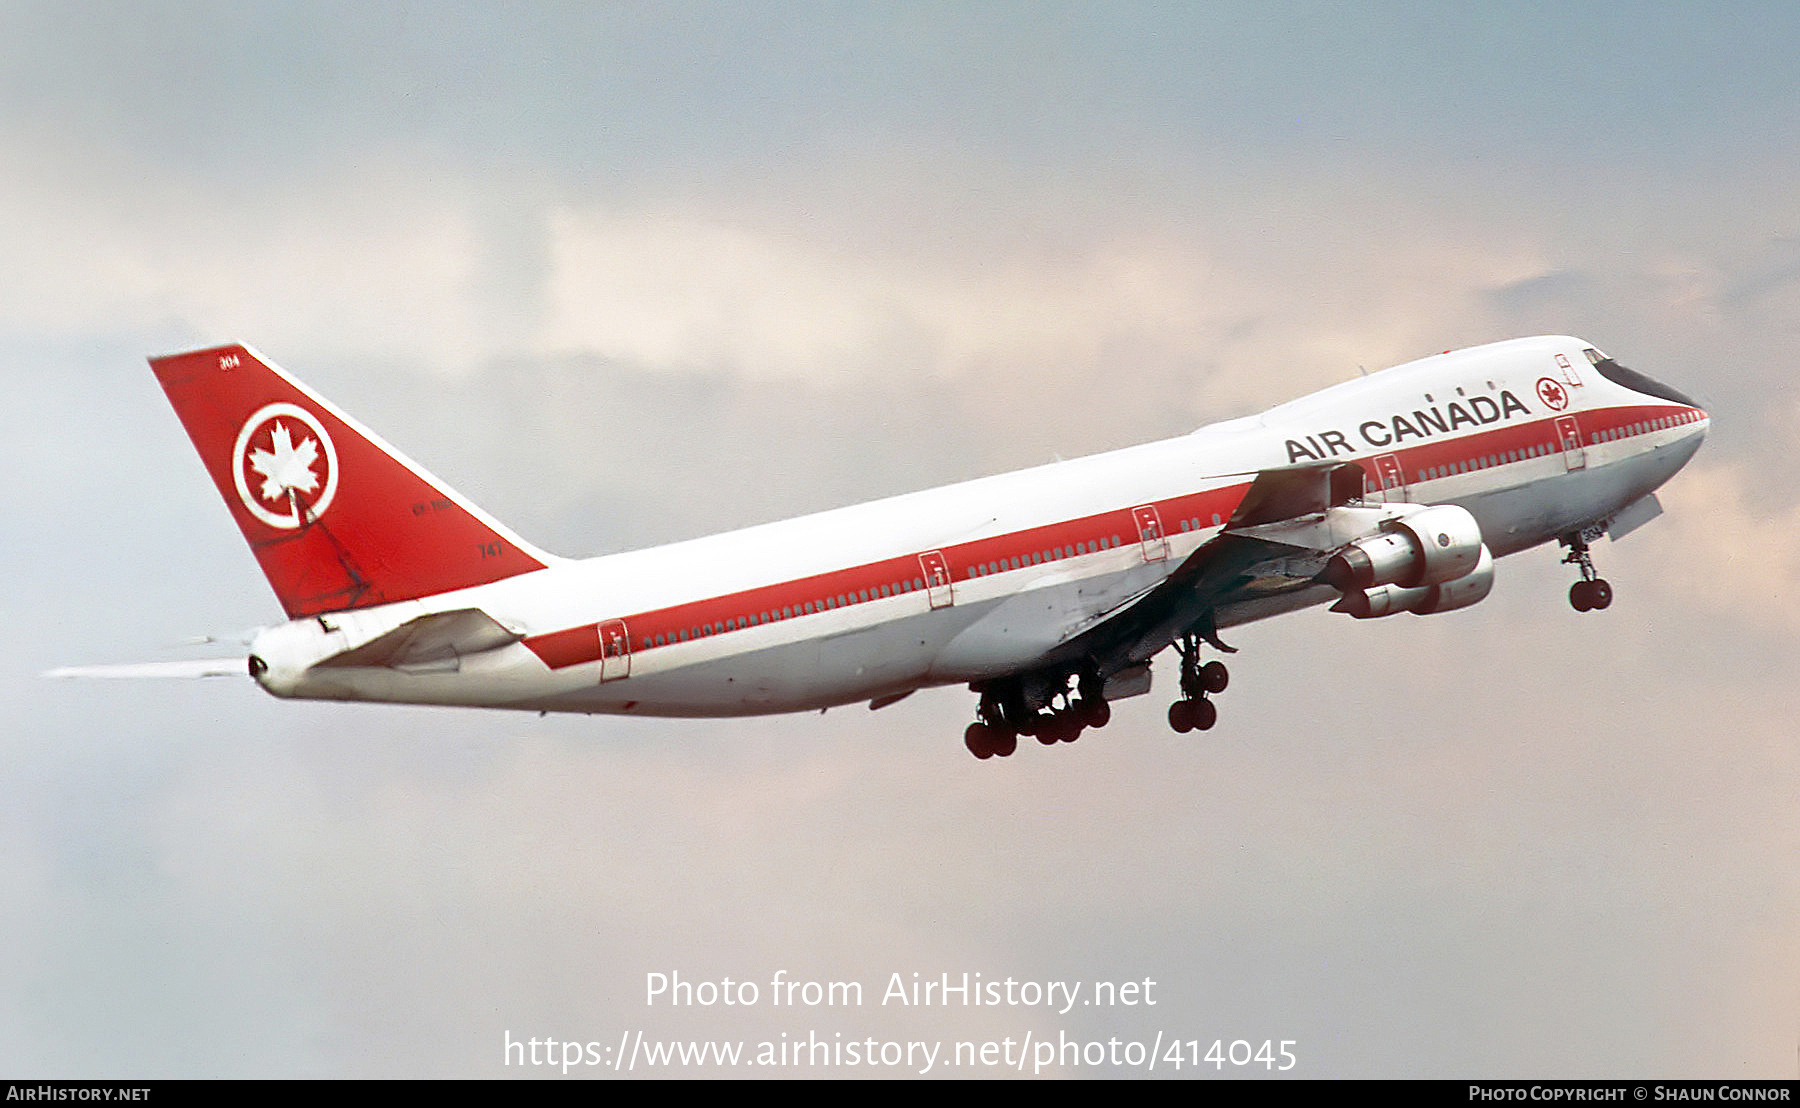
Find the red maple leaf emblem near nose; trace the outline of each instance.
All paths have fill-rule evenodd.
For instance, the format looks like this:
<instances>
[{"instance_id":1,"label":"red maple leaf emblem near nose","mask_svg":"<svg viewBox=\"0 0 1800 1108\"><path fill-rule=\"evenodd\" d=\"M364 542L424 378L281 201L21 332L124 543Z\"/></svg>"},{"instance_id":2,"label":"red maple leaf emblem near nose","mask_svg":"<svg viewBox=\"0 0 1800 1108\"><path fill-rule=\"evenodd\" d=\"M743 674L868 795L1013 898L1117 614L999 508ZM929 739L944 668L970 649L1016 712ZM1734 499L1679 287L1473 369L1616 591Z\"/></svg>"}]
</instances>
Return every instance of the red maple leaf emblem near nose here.
<instances>
[{"instance_id":1,"label":"red maple leaf emblem near nose","mask_svg":"<svg viewBox=\"0 0 1800 1108\"><path fill-rule=\"evenodd\" d=\"M1555 382L1547 378L1540 380L1537 390L1540 397L1546 405L1559 410L1566 406L1567 398L1565 390Z\"/></svg>"}]
</instances>

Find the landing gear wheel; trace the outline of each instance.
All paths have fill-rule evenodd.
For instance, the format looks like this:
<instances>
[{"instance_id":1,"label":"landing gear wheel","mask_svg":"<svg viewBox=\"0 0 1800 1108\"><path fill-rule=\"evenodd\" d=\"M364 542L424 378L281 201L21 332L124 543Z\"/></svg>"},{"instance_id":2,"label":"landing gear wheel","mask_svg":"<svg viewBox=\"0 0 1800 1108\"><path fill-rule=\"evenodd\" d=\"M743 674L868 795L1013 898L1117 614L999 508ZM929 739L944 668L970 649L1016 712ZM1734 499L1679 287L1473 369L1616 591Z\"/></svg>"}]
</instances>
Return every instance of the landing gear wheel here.
<instances>
[{"instance_id":1,"label":"landing gear wheel","mask_svg":"<svg viewBox=\"0 0 1800 1108\"><path fill-rule=\"evenodd\" d=\"M1215 660L1208 662L1200 668L1199 675L1200 683L1207 693L1214 694L1221 693L1227 688L1229 681L1229 673L1227 667L1221 662Z\"/></svg>"},{"instance_id":2,"label":"landing gear wheel","mask_svg":"<svg viewBox=\"0 0 1800 1108\"><path fill-rule=\"evenodd\" d=\"M1002 730L995 733L992 742L992 750L995 755L1003 758L1013 756L1017 748L1017 735L1009 730Z\"/></svg>"},{"instance_id":3,"label":"landing gear wheel","mask_svg":"<svg viewBox=\"0 0 1800 1108\"><path fill-rule=\"evenodd\" d=\"M1585 612L1591 610L1594 606L1591 587L1592 583L1586 580L1574 582L1569 591L1569 603L1576 612Z\"/></svg>"},{"instance_id":4,"label":"landing gear wheel","mask_svg":"<svg viewBox=\"0 0 1800 1108\"><path fill-rule=\"evenodd\" d=\"M1186 733L1194 728L1195 724L1191 706L1196 702L1182 699L1173 702L1168 711L1168 721L1171 728L1178 733Z\"/></svg>"},{"instance_id":5,"label":"landing gear wheel","mask_svg":"<svg viewBox=\"0 0 1800 1108\"><path fill-rule=\"evenodd\" d=\"M1603 579L1596 579L1589 583L1589 595L1590 605L1593 610L1603 610L1609 607L1613 598L1613 592L1608 582Z\"/></svg>"},{"instance_id":6,"label":"landing gear wheel","mask_svg":"<svg viewBox=\"0 0 1800 1108\"><path fill-rule=\"evenodd\" d=\"M1104 700L1084 701L1085 706L1084 713L1086 726L1097 729L1105 726L1111 720L1112 710L1109 703Z\"/></svg>"},{"instance_id":7,"label":"landing gear wheel","mask_svg":"<svg viewBox=\"0 0 1800 1108\"><path fill-rule=\"evenodd\" d=\"M965 732L965 744L971 754L983 761L991 757L996 753L991 737L992 729L982 722L977 721L969 725Z\"/></svg>"},{"instance_id":8,"label":"landing gear wheel","mask_svg":"<svg viewBox=\"0 0 1800 1108\"><path fill-rule=\"evenodd\" d=\"M1182 699L1174 702L1169 709L1168 716L1170 727L1178 733L1186 733L1193 730L1209 730L1216 724L1218 715L1216 706L1208 699Z\"/></svg>"},{"instance_id":9,"label":"landing gear wheel","mask_svg":"<svg viewBox=\"0 0 1800 1108\"><path fill-rule=\"evenodd\" d=\"M1569 597L1571 605L1578 611L1603 610L1609 607L1613 599L1613 590L1606 580L1599 578L1577 582L1570 589Z\"/></svg>"}]
</instances>

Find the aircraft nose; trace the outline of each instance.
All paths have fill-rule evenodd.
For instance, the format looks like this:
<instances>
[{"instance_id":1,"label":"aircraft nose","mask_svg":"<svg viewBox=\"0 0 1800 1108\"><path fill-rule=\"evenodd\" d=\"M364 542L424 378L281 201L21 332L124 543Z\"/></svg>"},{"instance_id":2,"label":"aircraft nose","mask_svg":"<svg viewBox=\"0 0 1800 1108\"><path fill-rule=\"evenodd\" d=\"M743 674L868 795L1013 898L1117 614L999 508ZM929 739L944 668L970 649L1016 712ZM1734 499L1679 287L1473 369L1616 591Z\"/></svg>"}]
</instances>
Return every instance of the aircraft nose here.
<instances>
[{"instance_id":1,"label":"aircraft nose","mask_svg":"<svg viewBox=\"0 0 1800 1108\"><path fill-rule=\"evenodd\" d=\"M1703 443L1710 428L1710 416L1706 410L1695 405L1683 408L1676 418L1680 424L1676 429L1678 433L1670 445L1674 457L1679 459L1679 465L1684 465L1696 454Z\"/></svg>"}]
</instances>

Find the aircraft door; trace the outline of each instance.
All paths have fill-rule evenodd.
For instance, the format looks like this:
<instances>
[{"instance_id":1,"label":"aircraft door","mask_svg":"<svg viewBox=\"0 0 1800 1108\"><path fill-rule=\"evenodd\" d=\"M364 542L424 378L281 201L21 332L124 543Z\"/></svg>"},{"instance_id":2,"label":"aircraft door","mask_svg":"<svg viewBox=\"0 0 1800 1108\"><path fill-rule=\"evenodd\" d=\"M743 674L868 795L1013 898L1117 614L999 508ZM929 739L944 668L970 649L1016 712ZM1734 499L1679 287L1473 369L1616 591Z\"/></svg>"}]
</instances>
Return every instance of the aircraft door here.
<instances>
[{"instance_id":1,"label":"aircraft door","mask_svg":"<svg viewBox=\"0 0 1800 1108\"><path fill-rule=\"evenodd\" d=\"M1555 423L1564 453L1567 471L1585 468L1585 450L1583 446L1577 420L1574 416L1557 417Z\"/></svg>"},{"instance_id":2,"label":"aircraft door","mask_svg":"<svg viewBox=\"0 0 1800 1108\"><path fill-rule=\"evenodd\" d=\"M1403 470L1396 454L1389 453L1374 457L1376 488L1372 498L1389 503L1403 502L1408 500Z\"/></svg>"},{"instance_id":3,"label":"aircraft door","mask_svg":"<svg viewBox=\"0 0 1800 1108\"><path fill-rule=\"evenodd\" d=\"M1579 388L1583 383L1567 355L1558 354L1554 357L1566 385Z\"/></svg>"},{"instance_id":4,"label":"aircraft door","mask_svg":"<svg viewBox=\"0 0 1800 1108\"><path fill-rule=\"evenodd\" d=\"M1144 505L1131 509L1146 563L1168 558L1169 549L1158 511L1154 505Z\"/></svg>"},{"instance_id":5,"label":"aircraft door","mask_svg":"<svg viewBox=\"0 0 1800 1108\"><path fill-rule=\"evenodd\" d=\"M621 620L609 620L598 625L601 659L601 682L629 677L630 667L630 641L625 622Z\"/></svg>"},{"instance_id":6,"label":"aircraft door","mask_svg":"<svg viewBox=\"0 0 1800 1108\"><path fill-rule=\"evenodd\" d=\"M919 560L928 592L931 609L946 608L954 603L953 586L946 560L940 551L929 551L919 555Z\"/></svg>"}]
</instances>

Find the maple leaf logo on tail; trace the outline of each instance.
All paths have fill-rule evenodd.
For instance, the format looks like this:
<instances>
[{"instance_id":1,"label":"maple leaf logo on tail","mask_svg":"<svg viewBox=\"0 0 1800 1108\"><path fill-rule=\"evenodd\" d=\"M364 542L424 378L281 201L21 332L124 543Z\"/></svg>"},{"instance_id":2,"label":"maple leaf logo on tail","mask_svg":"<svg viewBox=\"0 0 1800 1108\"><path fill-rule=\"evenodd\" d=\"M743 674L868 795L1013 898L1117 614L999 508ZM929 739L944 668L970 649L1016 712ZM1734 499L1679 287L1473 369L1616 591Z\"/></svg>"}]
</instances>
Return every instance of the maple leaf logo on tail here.
<instances>
[{"instance_id":1,"label":"maple leaf logo on tail","mask_svg":"<svg viewBox=\"0 0 1800 1108\"><path fill-rule=\"evenodd\" d=\"M317 490L319 482L313 468L319 454L314 439L304 437L298 446L293 443L288 429L279 421L274 424L272 435L273 452L253 449L249 457L250 467L264 477L260 496L273 502L284 502L288 490L311 493Z\"/></svg>"},{"instance_id":2,"label":"maple leaf logo on tail","mask_svg":"<svg viewBox=\"0 0 1800 1108\"><path fill-rule=\"evenodd\" d=\"M256 518L273 527L290 530L319 517L328 508L337 486L337 456L331 440L318 419L296 404L271 404L254 413L241 428L233 458L233 471L241 502Z\"/></svg>"}]
</instances>

